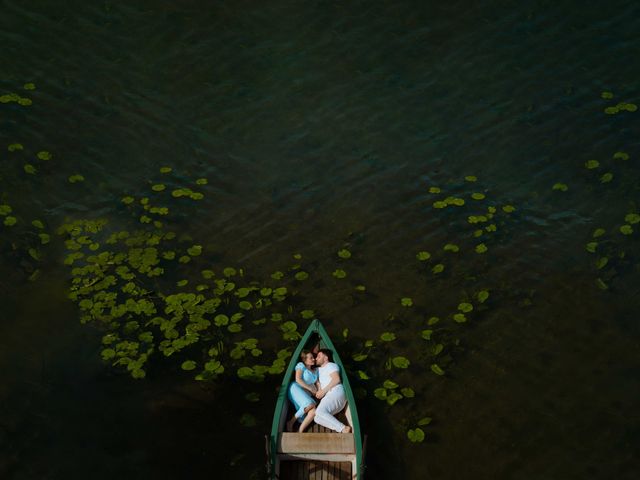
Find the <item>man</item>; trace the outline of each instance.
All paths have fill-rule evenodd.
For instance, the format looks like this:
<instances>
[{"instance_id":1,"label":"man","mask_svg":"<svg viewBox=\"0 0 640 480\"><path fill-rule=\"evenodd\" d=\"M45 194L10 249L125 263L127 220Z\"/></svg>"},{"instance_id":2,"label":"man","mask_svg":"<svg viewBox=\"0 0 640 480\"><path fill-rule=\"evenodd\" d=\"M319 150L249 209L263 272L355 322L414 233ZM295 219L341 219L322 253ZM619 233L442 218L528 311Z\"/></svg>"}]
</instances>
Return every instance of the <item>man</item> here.
<instances>
[{"instance_id":1,"label":"man","mask_svg":"<svg viewBox=\"0 0 640 480\"><path fill-rule=\"evenodd\" d=\"M320 389L316 392L315 396L320 402L316 409L315 417L314 419L316 423L337 432L346 433L351 433L351 427L345 425L336 419L334 415L342 410L345 406L347 402L344 388L341 382L339 366L331 361L332 353L330 349L320 349L316 356L316 364L318 368Z\"/></svg>"}]
</instances>

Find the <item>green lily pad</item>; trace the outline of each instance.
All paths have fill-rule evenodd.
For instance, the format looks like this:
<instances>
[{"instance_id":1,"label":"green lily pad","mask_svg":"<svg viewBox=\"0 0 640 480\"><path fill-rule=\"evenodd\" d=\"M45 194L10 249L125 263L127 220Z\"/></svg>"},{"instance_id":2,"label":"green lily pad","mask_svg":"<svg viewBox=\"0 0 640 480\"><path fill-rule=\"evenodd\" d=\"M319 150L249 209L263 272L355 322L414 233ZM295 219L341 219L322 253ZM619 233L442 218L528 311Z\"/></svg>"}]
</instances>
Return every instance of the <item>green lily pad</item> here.
<instances>
[{"instance_id":1,"label":"green lily pad","mask_svg":"<svg viewBox=\"0 0 640 480\"><path fill-rule=\"evenodd\" d=\"M23 145L19 143L14 143L7 146L9 152L20 151L24 149Z\"/></svg>"},{"instance_id":2,"label":"green lily pad","mask_svg":"<svg viewBox=\"0 0 640 480\"><path fill-rule=\"evenodd\" d=\"M593 232L592 236L593 238L597 238L605 234L606 232L606 230L602 228L598 228ZM624 219L627 221L629 221L625 219L627 218Z\"/></svg>"},{"instance_id":3,"label":"green lily pad","mask_svg":"<svg viewBox=\"0 0 640 480\"><path fill-rule=\"evenodd\" d=\"M305 309L307 310L302 310L300 313L302 318L305 319L311 319L315 317L315 313L313 310Z\"/></svg>"},{"instance_id":4,"label":"green lily pad","mask_svg":"<svg viewBox=\"0 0 640 480\"><path fill-rule=\"evenodd\" d=\"M613 154L613 159L616 159L627 160L630 158L627 152L619 151Z\"/></svg>"},{"instance_id":5,"label":"green lily pad","mask_svg":"<svg viewBox=\"0 0 640 480\"><path fill-rule=\"evenodd\" d=\"M562 183L555 183L552 188L553 190L562 191L566 192L568 190L568 186L566 184Z\"/></svg>"},{"instance_id":6,"label":"green lily pad","mask_svg":"<svg viewBox=\"0 0 640 480\"><path fill-rule=\"evenodd\" d=\"M271 277L272 278L278 280L282 279L284 277L284 273L280 271L276 271L270 275Z\"/></svg>"},{"instance_id":7,"label":"green lily pad","mask_svg":"<svg viewBox=\"0 0 640 480\"><path fill-rule=\"evenodd\" d=\"M609 115L616 114L619 112L619 108L614 106L609 106L611 107L607 107L604 109L604 113L609 114Z\"/></svg>"},{"instance_id":8,"label":"green lily pad","mask_svg":"<svg viewBox=\"0 0 640 480\"><path fill-rule=\"evenodd\" d=\"M428 189L429 193L436 194L441 192L441 189L438 187L433 186Z\"/></svg>"},{"instance_id":9,"label":"green lily pad","mask_svg":"<svg viewBox=\"0 0 640 480\"><path fill-rule=\"evenodd\" d=\"M477 181L477 177L473 175L467 175L469 176L465 176L464 179L469 182L475 182Z\"/></svg>"},{"instance_id":10,"label":"green lily pad","mask_svg":"<svg viewBox=\"0 0 640 480\"><path fill-rule=\"evenodd\" d=\"M483 243L481 243L477 245L476 244L475 251L480 254L484 253L488 250L485 244Z\"/></svg>"},{"instance_id":11,"label":"green lily pad","mask_svg":"<svg viewBox=\"0 0 640 480\"><path fill-rule=\"evenodd\" d=\"M431 268L432 273L437 274L443 272L445 267L444 266L443 264L438 264L434 265L432 269Z\"/></svg>"},{"instance_id":12,"label":"green lily pad","mask_svg":"<svg viewBox=\"0 0 640 480\"><path fill-rule=\"evenodd\" d=\"M246 414L241 415L240 420L239 420L241 425L248 428L256 426L257 424L256 418L252 415L248 413L244 413Z\"/></svg>"},{"instance_id":13,"label":"green lily pad","mask_svg":"<svg viewBox=\"0 0 640 480\"><path fill-rule=\"evenodd\" d=\"M423 339L427 340L431 340L432 334L433 334L433 330L429 329L426 329L421 331L421 335Z\"/></svg>"},{"instance_id":14,"label":"green lily pad","mask_svg":"<svg viewBox=\"0 0 640 480\"><path fill-rule=\"evenodd\" d=\"M458 310L460 310L462 312L467 313L473 310L473 306L472 304L463 302L458 305Z\"/></svg>"},{"instance_id":15,"label":"green lily pad","mask_svg":"<svg viewBox=\"0 0 640 480\"><path fill-rule=\"evenodd\" d=\"M380 339L383 341L388 342L394 341L396 339L396 335L394 333L390 332L385 332L380 335Z\"/></svg>"},{"instance_id":16,"label":"green lily pad","mask_svg":"<svg viewBox=\"0 0 640 480\"><path fill-rule=\"evenodd\" d=\"M435 201L432 206L439 209L446 208L447 204L446 202L442 201Z\"/></svg>"},{"instance_id":17,"label":"green lily pad","mask_svg":"<svg viewBox=\"0 0 640 480\"><path fill-rule=\"evenodd\" d=\"M395 392L391 392L393 393L388 394L386 400L388 404L392 406L393 405L399 400L403 398L402 394Z\"/></svg>"},{"instance_id":18,"label":"green lily pad","mask_svg":"<svg viewBox=\"0 0 640 480\"><path fill-rule=\"evenodd\" d=\"M68 181L71 183L76 183L83 182L85 179L83 175L79 174L75 174L68 177Z\"/></svg>"},{"instance_id":19,"label":"green lily pad","mask_svg":"<svg viewBox=\"0 0 640 480\"><path fill-rule=\"evenodd\" d=\"M489 297L489 292L486 290L482 290L477 293L477 298L480 303L484 303Z\"/></svg>"},{"instance_id":20,"label":"green lily pad","mask_svg":"<svg viewBox=\"0 0 640 480\"><path fill-rule=\"evenodd\" d=\"M432 420L432 418L430 417L424 417L419 420L418 420L417 424L420 426L425 426L430 424Z\"/></svg>"},{"instance_id":21,"label":"green lily pad","mask_svg":"<svg viewBox=\"0 0 640 480\"><path fill-rule=\"evenodd\" d=\"M36 156L37 156L38 159L46 161L49 160L51 160L52 156L50 152L46 151L39 151Z\"/></svg>"},{"instance_id":22,"label":"green lily pad","mask_svg":"<svg viewBox=\"0 0 640 480\"><path fill-rule=\"evenodd\" d=\"M299 281L303 281L307 279L309 276L310 275L306 272L304 271L300 271L295 274L295 279Z\"/></svg>"},{"instance_id":23,"label":"green lily pad","mask_svg":"<svg viewBox=\"0 0 640 480\"><path fill-rule=\"evenodd\" d=\"M603 183L609 183L613 178L613 174L609 172L607 172L600 177L600 182Z\"/></svg>"},{"instance_id":24,"label":"green lily pad","mask_svg":"<svg viewBox=\"0 0 640 480\"><path fill-rule=\"evenodd\" d=\"M348 250L346 249L342 249L338 251L338 255L339 257L345 259L349 259L351 256L351 252Z\"/></svg>"},{"instance_id":25,"label":"green lily pad","mask_svg":"<svg viewBox=\"0 0 640 480\"><path fill-rule=\"evenodd\" d=\"M187 249L187 253L191 256L197 256L201 255L202 251L202 246L200 245L193 245Z\"/></svg>"},{"instance_id":26,"label":"green lily pad","mask_svg":"<svg viewBox=\"0 0 640 480\"><path fill-rule=\"evenodd\" d=\"M443 247L444 251L457 252L459 251L459 247L458 246L454 244L448 243Z\"/></svg>"},{"instance_id":27,"label":"green lily pad","mask_svg":"<svg viewBox=\"0 0 640 480\"><path fill-rule=\"evenodd\" d=\"M475 192L471 194L471 198L475 200L480 200L485 199L485 194L477 192Z\"/></svg>"},{"instance_id":28,"label":"green lily pad","mask_svg":"<svg viewBox=\"0 0 640 480\"><path fill-rule=\"evenodd\" d=\"M366 291L366 287L363 285L357 285L355 288L356 290L360 292L364 292Z\"/></svg>"},{"instance_id":29,"label":"green lily pad","mask_svg":"<svg viewBox=\"0 0 640 480\"><path fill-rule=\"evenodd\" d=\"M232 267L227 267L223 269L223 272L224 276L229 277L235 276L237 273L236 269Z\"/></svg>"},{"instance_id":30,"label":"green lily pad","mask_svg":"<svg viewBox=\"0 0 640 480\"><path fill-rule=\"evenodd\" d=\"M182 363L181 368L186 371L190 371L195 369L196 367L196 362L191 360L187 360Z\"/></svg>"},{"instance_id":31,"label":"green lily pad","mask_svg":"<svg viewBox=\"0 0 640 480\"><path fill-rule=\"evenodd\" d=\"M635 224L640 223L640 215L636 213L630 213L626 215L625 216L625 222L626 222L631 225Z\"/></svg>"},{"instance_id":32,"label":"green lily pad","mask_svg":"<svg viewBox=\"0 0 640 480\"><path fill-rule=\"evenodd\" d=\"M172 172L172 168L167 166L164 166L159 169L160 173L162 173L164 174Z\"/></svg>"},{"instance_id":33,"label":"green lily pad","mask_svg":"<svg viewBox=\"0 0 640 480\"><path fill-rule=\"evenodd\" d=\"M384 388L392 390L398 388L399 386L397 383L391 380L388 379L383 382L383 384Z\"/></svg>"},{"instance_id":34,"label":"green lily pad","mask_svg":"<svg viewBox=\"0 0 640 480\"><path fill-rule=\"evenodd\" d=\"M34 175L35 173L36 175L37 171L35 167L33 165L29 164L25 164L23 167L25 173Z\"/></svg>"},{"instance_id":35,"label":"green lily pad","mask_svg":"<svg viewBox=\"0 0 640 480\"><path fill-rule=\"evenodd\" d=\"M608 289L608 285L600 278L597 278L595 282L599 289L600 288L602 290L606 290Z\"/></svg>"},{"instance_id":36,"label":"green lily pad","mask_svg":"<svg viewBox=\"0 0 640 480\"><path fill-rule=\"evenodd\" d=\"M430 367L432 371L438 375L442 375L441 376L445 374L444 369L443 371L439 365L434 363Z\"/></svg>"},{"instance_id":37,"label":"green lily pad","mask_svg":"<svg viewBox=\"0 0 640 480\"><path fill-rule=\"evenodd\" d=\"M405 387L400 390L400 391L403 396L407 398L413 398L415 397L415 393L413 389L409 387Z\"/></svg>"},{"instance_id":38,"label":"green lily pad","mask_svg":"<svg viewBox=\"0 0 640 480\"><path fill-rule=\"evenodd\" d=\"M401 305L405 307L411 307L413 304L412 298L408 297L402 297L400 301Z\"/></svg>"},{"instance_id":39,"label":"green lily pad","mask_svg":"<svg viewBox=\"0 0 640 480\"><path fill-rule=\"evenodd\" d=\"M504 205L502 208L503 211L507 213L511 213L515 211L516 210L514 206L510 205Z\"/></svg>"},{"instance_id":40,"label":"green lily pad","mask_svg":"<svg viewBox=\"0 0 640 480\"><path fill-rule=\"evenodd\" d=\"M164 191L166 188L167 187L163 184L155 184L151 187L153 191L158 192Z\"/></svg>"},{"instance_id":41,"label":"green lily pad","mask_svg":"<svg viewBox=\"0 0 640 480\"><path fill-rule=\"evenodd\" d=\"M462 313L457 313L453 315L453 319L458 323L463 323L467 321L467 320L466 316Z\"/></svg>"},{"instance_id":42,"label":"green lily pad","mask_svg":"<svg viewBox=\"0 0 640 480\"><path fill-rule=\"evenodd\" d=\"M387 398L387 390L384 388L376 388L374 391L374 396L379 399L382 400L386 400Z\"/></svg>"},{"instance_id":43,"label":"green lily pad","mask_svg":"<svg viewBox=\"0 0 640 480\"><path fill-rule=\"evenodd\" d=\"M600 164L599 161L591 159L586 162L585 163L585 167L588 169L594 169L598 168Z\"/></svg>"},{"instance_id":44,"label":"green lily pad","mask_svg":"<svg viewBox=\"0 0 640 480\"><path fill-rule=\"evenodd\" d=\"M595 253L597 246L598 246L598 242L590 242L586 244L586 250L591 253Z\"/></svg>"},{"instance_id":45,"label":"green lily pad","mask_svg":"<svg viewBox=\"0 0 640 480\"><path fill-rule=\"evenodd\" d=\"M431 254L429 252L425 251L421 251L417 253L416 258L420 261L425 261L430 259L431 258Z\"/></svg>"},{"instance_id":46,"label":"green lily pad","mask_svg":"<svg viewBox=\"0 0 640 480\"><path fill-rule=\"evenodd\" d=\"M346 277L347 275L346 271L345 271L341 269L337 269L331 274L335 277L341 279Z\"/></svg>"},{"instance_id":47,"label":"green lily pad","mask_svg":"<svg viewBox=\"0 0 640 480\"><path fill-rule=\"evenodd\" d=\"M612 92L608 91L603 91L601 94L601 98L606 99L612 99L614 95L613 94Z\"/></svg>"},{"instance_id":48,"label":"green lily pad","mask_svg":"<svg viewBox=\"0 0 640 480\"><path fill-rule=\"evenodd\" d=\"M597 269L601 269L605 267L608 263L608 257L600 257L596 263L596 265Z\"/></svg>"},{"instance_id":49,"label":"green lily pad","mask_svg":"<svg viewBox=\"0 0 640 480\"><path fill-rule=\"evenodd\" d=\"M409 359L403 356L395 356L397 357L392 358L392 364L397 368L405 369L409 367L410 363Z\"/></svg>"},{"instance_id":50,"label":"green lily pad","mask_svg":"<svg viewBox=\"0 0 640 480\"><path fill-rule=\"evenodd\" d=\"M633 233L633 229L631 226L631 225L626 224L620 227L620 232L625 235L629 235Z\"/></svg>"},{"instance_id":51,"label":"green lily pad","mask_svg":"<svg viewBox=\"0 0 640 480\"><path fill-rule=\"evenodd\" d=\"M196 180L196 184L199 185L204 185L208 184L208 180L205 178L199 178Z\"/></svg>"},{"instance_id":52,"label":"green lily pad","mask_svg":"<svg viewBox=\"0 0 640 480\"><path fill-rule=\"evenodd\" d=\"M12 226L16 224L17 222L17 218L13 216L6 216L3 223L4 223L5 226Z\"/></svg>"},{"instance_id":53,"label":"green lily pad","mask_svg":"<svg viewBox=\"0 0 640 480\"><path fill-rule=\"evenodd\" d=\"M437 324L440 320L440 318L436 316L431 316L427 321L427 325L431 326Z\"/></svg>"},{"instance_id":54,"label":"green lily pad","mask_svg":"<svg viewBox=\"0 0 640 480\"><path fill-rule=\"evenodd\" d=\"M407 436L410 441L414 443L420 443L424 441L425 437L424 431L421 428L417 427L418 428L408 430L407 432Z\"/></svg>"},{"instance_id":55,"label":"green lily pad","mask_svg":"<svg viewBox=\"0 0 640 480\"><path fill-rule=\"evenodd\" d=\"M5 204L1 204L0 207L0 215L5 216L11 213L12 211L12 207L9 205Z\"/></svg>"}]
</instances>

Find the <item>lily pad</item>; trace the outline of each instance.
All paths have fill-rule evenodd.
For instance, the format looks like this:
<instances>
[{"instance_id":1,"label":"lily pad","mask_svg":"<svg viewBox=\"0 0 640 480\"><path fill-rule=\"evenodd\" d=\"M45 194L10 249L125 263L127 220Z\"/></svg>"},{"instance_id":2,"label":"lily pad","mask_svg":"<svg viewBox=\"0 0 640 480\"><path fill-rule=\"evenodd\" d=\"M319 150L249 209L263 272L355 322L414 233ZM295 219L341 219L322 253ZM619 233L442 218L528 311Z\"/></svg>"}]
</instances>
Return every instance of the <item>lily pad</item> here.
<instances>
[{"instance_id":1,"label":"lily pad","mask_svg":"<svg viewBox=\"0 0 640 480\"><path fill-rule=\"evenodd\" d=\"M347 275L346 271L345 271L341 269L337 269L331 274L335 277L341 279L346 277Z\"/></svg>"},{"instance_id":2,"label":"lily pad","mask_svg":"<svg viewBox=\"0 0 640 480\"><path fill-rule=\"evenodd\" d=\"M631 225L626 224L620 227L620 232L625 235L629 235L633 233L633 229L631 226Z\"/></svg>"},{"instance_id":3,"label":"lily pad","mask_svg":"<svg viewBox=\"0 0 640 480\"><path fill-rule=\"evenodd\" d=\"M170 173L172 170L172 168L167 166L164 166L159 169L160 173L167 174L165 173Z\"/></svg>"},{"instance_id":4,"label":"lily pad","mask_svg":"<svg viewBox=\"0 0 640 480\"><path fill-rule=\"evenodd\" d=\"M475 248L476 253L477 253L481 254L486 252L488 250L485 244L483 243L479 243Z\"/></svg>"},{"instance_id":5,"label":"lily pad","mask_svg":"<svg viewBox=\"0 0 640 480\"><path fill-rule=\"evenodd\" d=\"M432 269L432 273L437 274L443 272L445 267L444 266L443 264L436 264Z\"/></svg>"},{"instance_id":6,"label":"lily pad","mask_svg":"<svg viewBox=\"0 0 640 480\"><path fill-rule=\"evenodd\" d=\"M397 357L392 358L392 364L397 368L405 369L409 367L410 363L409 359L403 356L395 356Z\"/></svg>"},{"instance_id":7,"label":"lily pad","mask_svg":"<svg viewBox=\"0 0 640 480\"><path fill-rule=\"evenodd\" d=\"M586 162L585 163L585 167L588 169L594 169L598 168L600 164L599 161L593 159Z\"/></svg>"},{"instance_id":8,"label":"lily pad","mask_svg":"<svg viewBox=\"0 0 640 480\"><path fill-rule=\"evenodd\" d=\"M458 246L454 244L448 243L443 247L444 251L454 252L454 253L459 251L459 247Z\"/></svg>"},{"instance_id":9,"label":"lily pad","mask_svg":"<svg viewBox=\"0 0 640 480\"><path fill-rule=\"evenodd\" d=\"M438 375L442 375L441 376L445 374L444 369L443 371L439 365L434 363L430 367L432 371Z\"/></svg>"},{"instance_id":10,"label":"lily pad","mask_svg":"<svg viewBox=\"0 0 640 480\"><path fill-rule=\"evenodd\" d=\"M471 198L475 200L481 200L485 198L485 194L477 192L475 192L471 194Z\"/></svg>"},{"instance_id":11,"label":"lily pad","mask_svg":"<svg viewBox=\"0 0 640 480\"><path fill-rule=\"evenodd\" d=\"M457 313L453 315L453 319L458 323L463 323L467 321L467 320L466 316L462 313Z\"/></svg>"},{"instance_id":12,"label":"lily pad","mask_svg":"<svg viewBox=\"0 0 640 480\"><path fill-rule=\"evenodd\" d=\"M413 304L412 298L408 297L402 297L400 301L401 305L405 307L411 307Z\"/></svg>"},{"instance_id":13,"label":"lily pad","mask_svg":"<svg viewBox=\"0 0 640 480\"><path fill-rule=\"evenodd\" d=\"M625 222L626 222L631 225L635 224L640 223L640 215L636 213L630 213L625 216Z\"/></svg>"},{"instance_id":14,"label":"lily pad","mask_svg":"<svg viewBox=\"0 0 640 480\"><path fill-rule=\"evenodd\" d=\"M433 186L428 189L429 193L436 194L441 192L441 189L438 187Z\"/></svg>"},{"instance_id":15,"label":"lily pad","mask_svg":"<svg viewBox=\"0 0 640 480\"><path fill-rule=\"evenodd\" d=\"M566 192L568 190L568 186L566 184L562 183L555 183L552 188L554 190Z\"/></svg>"},{"instance_id":16,"label":"lily pad","mask_svg":"<svg viewBox=\"0 0 640 480\"><path fill-rule=\"evenodd\" d=\"M627 160L630 158L627 152L619 151L613 154L613 158L616 159Z\"/></svg>"},{"instance_id":17,"label":"lily pad","mask_svg":"<svg viewBox=\"0 0 640 480\"><path fill-rule=\"evenodd\" d=\"M349 259L351 256L351 252L348 250L346 249L342 249L338 251L338 255L339 257L345 259Z\"/></svg>"},{"instance_id":18,"label":"lily pad","mask_svg":"<svg viewBox=\"0 0 640 480\"><path fill-rule=\"evenodd\" d=\"M190 371L195 369L196 367L196 362L191 360L187 360L182 363L181 368L186 371Z\"/></svg>"},{"instance_id":19,"label":"lily pad","mask_svg":"<svg viewBox=\"0 0 640 480\"><path fill-rule=\"evenodd\" d=\"M306 280L309 276L310 275L306 272L304 271L300 271L295 274L295 279L299 281L301 281Z\"/></svg>"},{"instance_id":20,"label":"lily pad","mask_svg":"<svg viewBox=\"0 0 640 480\"><path fill-rule=\"evenodd\" d=\"M418 428L408 430L407 432L407 436L410 441L414 443L420 443L424 441L425 437L424 431L421 428L417 427Z\"/></svg>"},{"instance_id":21,"label":"lily pad","mask_svg":"<svg viewBox=\"0 0 640 480\"><path fill-rule=\"evenodd\" d=\"M392 332L385 332L380 335L380 339L383 341L388 342L394 341L396 339L396 335Z\"/></svg>"},{"instance_id":22,"label":"lily pad","mask_svg":"<svg viewBox=\"0 0 640 480\"><path fill-rule=\"evenodd\" d=\"M153 191L158 192L164 191L166 188L167 187L163 184L156 184L151 187Z\"/></svg>"},{"instance_id":23,"label":"lily pad","mask_svg":"<svg viewBox=\"0 0 640 480\"><path fill-rule=\"evenodd\" d=\"M421 335L423 339L427 340L431 340L432 334L433 334L433 330L429 329L426 329L421 331Z\"/></svg>"},{"instance_id":24,"label":"lily pad","mask_svg":"<svg viewBox=\"0 0 640 480\"><path fill-rule=\"evenodd\" d=\"M429 252L425 251L421 251L417 253L416 258L420 261L425 261L431 258L431 254Z\"/></svg>"},{"instance_id":25,"label":"lily pad","mask_svg":"<svg viewBox=\"0 0 640 480\"><path fill-rule=\"evenodd\" d=\"M593 232L592 236L593 238L597 238L600 237L606 233L606 230L602 228L598 228ZM628 222L628 220L624 219Z\"/></svg>"},{"instance_id":26,"label":"lily pad","mask_svg":"<svg viewBox=\"0 0 640 480\"><path fill-rule=\"evenodd\" d=\"M39 151L36 155L38 159L46 161L49 160L51 160L52 156L50 152L46 151Z\"/></svg>"},{"instance_id":27,"label":"lily pad","mask_svg":"<svg viewBox=\"0 0 640 480\"><path fill-rule=\"evenodd\" d=\"M473 175L469 175L464 177L466 181L471 182L475 182L477 181L477 177Z\"/></svg>"},{"instance_id":28,"label":"lily pad","mask_svg":"<svg viewBox=\"0 0 640 480\"><path fill-rule=\"evenodd\" d=\"M609 183L613 178L613 174L609 172L607 172L600 177L600 182L603 183Z\"/></svg>"},{"instance_id":29,"label":"lily pad","mask_svg":"<svg viewBox=\"0 0 640 480\"><path fill-rule=\"evenodd\" d=\"M480 303L484 303L489 297L489 292L486 290L482 290L477 293L477 298Z\"/></svg>"},{"instance_id":30,"label":"lily pad","mask_svg":"<svg viewBox=\"0 0 640 480\"><path fill-rule=\"evenodd\" d=\"M458 310L460 310L462 312L467 313L473 310L473 306L472 304L463 302L458 305Z\"/></svg>"}]
</instances>

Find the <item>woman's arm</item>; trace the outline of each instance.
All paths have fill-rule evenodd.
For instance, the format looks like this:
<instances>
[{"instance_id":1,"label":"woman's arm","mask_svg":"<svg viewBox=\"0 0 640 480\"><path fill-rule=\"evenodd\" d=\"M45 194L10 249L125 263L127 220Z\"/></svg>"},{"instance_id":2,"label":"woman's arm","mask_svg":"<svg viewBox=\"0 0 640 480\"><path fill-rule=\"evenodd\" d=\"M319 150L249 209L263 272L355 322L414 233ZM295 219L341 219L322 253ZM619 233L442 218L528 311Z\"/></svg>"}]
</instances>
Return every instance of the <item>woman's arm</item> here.
<instances>
[{"instance_id":1,"label":"woman's arm","mask_svg":"<svg viewBox=\"0 0 640 480\"><path fill-rule=\"evenodd\" d=\"M313 388L311 386L304 382L303 377L302 379L303 371L301 370L297 370L295 371L296 383L297 383L303 388L308 391L313 395L315 392Z\"/></svg>"}]
</instances>

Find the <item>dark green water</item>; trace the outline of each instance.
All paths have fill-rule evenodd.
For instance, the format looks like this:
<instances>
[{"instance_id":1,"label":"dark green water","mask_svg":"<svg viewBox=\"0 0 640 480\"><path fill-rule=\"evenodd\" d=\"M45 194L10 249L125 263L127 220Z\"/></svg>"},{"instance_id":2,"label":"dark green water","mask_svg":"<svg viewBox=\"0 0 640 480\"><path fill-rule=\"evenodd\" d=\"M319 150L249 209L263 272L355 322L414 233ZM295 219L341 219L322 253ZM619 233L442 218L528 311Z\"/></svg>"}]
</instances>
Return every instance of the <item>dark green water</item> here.
<instances>
[{"instance_id":1,"label":"dark green water","mask_svg":"<svg viewBox=\"0 0 640 480\"><path fill-rule=\"evenodd\" d=\"M1 201L11 203L21 222L41 217L53 230L67 218L106 217L113 224L126 223L119 200L124 194L146 196L162 165L174 167L173 187L190 178L206 177L205 199L185 209L179 227L202 243L213 267L242 266L257 279L292 264L291 254L301 252L314 279L300 293L337 338L346 326L357 339L376 338L383 331L421 331L428 317L454 311L461 297L485 287L491 290L490 308L453 330L460 343L443 378L432 374L422 357L422 340L400 342L413 367L397 376L419 394L390 408L370 394L358 404L368 443L369 478L498 479L633 479L640 467L640 363L638 315L640 304L640 226L628 237L618 231L627 213L639 211L640 112L604 115L603 108L621 101L639 103L640 8L632 2L204 2L200 1L58 2L0 1L0 96L34 81L31 107L0 103ZM99 330L79 323L75 305L66 299L69 277L62 240L53 238L40 263L13 251L11 231L2 225L0 299L0 479L133 478L261 478L264 460L262 435L269 431L278 377L267 377L258 405L246 403L243 394L256 389L229 376L204 387L172 363L158 361L139 382L102 363ZM486 189L487 198L518 209L503 221L484 256L474 253L473 229L455 207L433 209L432 184L460 197ZM55 157L31 177L5 148L17 141L31 151L49 150ZM597 227L605 228L609 255L626 254L599 272L585 247ZM438 251L450 241L462 250L444 257L444 275L425 274L415 256L419 250ZM424 444L407 441L405 420L418 411L433 417ZM347 241L354 254L347 284L330 276L338 264L335 253ZM246 429L237 420L246 411L256 416L257 426ZM369 292L365 298L352 295L352 284L365 283ZM409 315L397 299L410 296L416 305ZM595 158L602 164L595 174L582 165ZM36 265L43 272L34 283L25 279ZM71 185L66 177L80 172L87 181ZM611 159L616 150L630 153L627 161ZM567 193L551 190L555 182L567 183ZM597 276L607 279L606 292L595 285ZM598 176L609 170L615 177L603 184ZM615 100L601 99L601 91L613 91ZM477 185L463 181L464 175L477 175Z\"/></svg>"}]
</instances>

